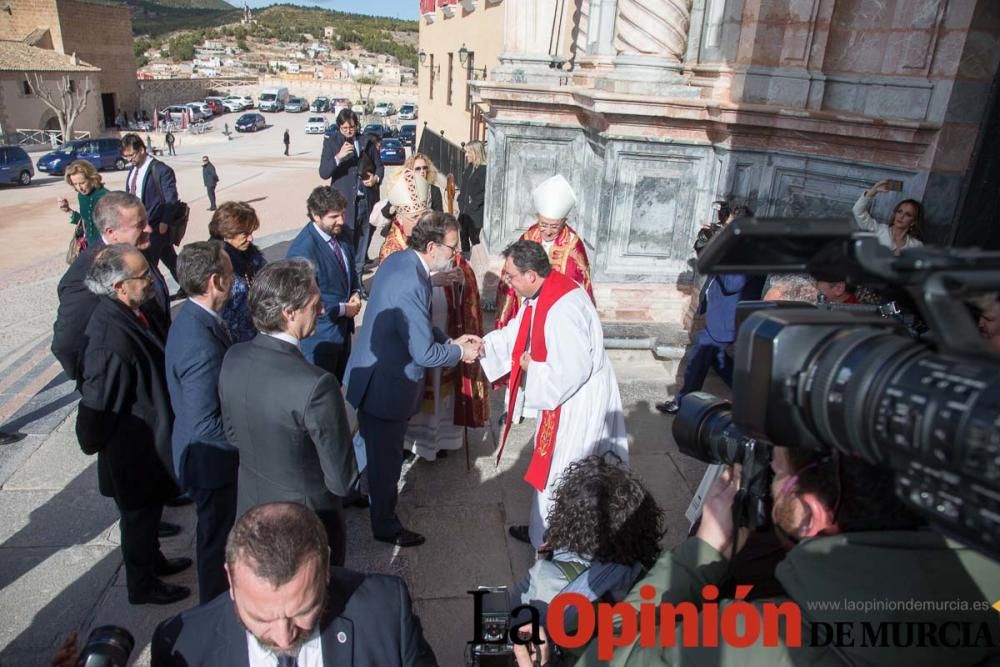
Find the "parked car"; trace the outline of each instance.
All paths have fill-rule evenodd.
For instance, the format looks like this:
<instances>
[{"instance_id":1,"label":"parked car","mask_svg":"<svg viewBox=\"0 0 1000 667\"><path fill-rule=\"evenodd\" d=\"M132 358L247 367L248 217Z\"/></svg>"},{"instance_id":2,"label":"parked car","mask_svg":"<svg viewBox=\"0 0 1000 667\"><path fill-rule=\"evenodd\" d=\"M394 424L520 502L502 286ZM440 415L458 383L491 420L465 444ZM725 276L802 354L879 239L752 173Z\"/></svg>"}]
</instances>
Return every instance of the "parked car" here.
<instances>
[{"instance_id":1,"label":"parked car","mask_svg":"<svg viewBox=\"0 0 1000 667\"><path fill-rule=\"evenodd\" d=\"M236 121L235 128L237 132L254 132L266 128L266 121L263 115L259 113L245 113Z\"/></svg>"},{"instance_id":2,"label":"parked car","mask_svg":"<svg viewBox=\"0 0 1000 667\"><path fill-rule=\"evenodd\" d=\"M333 100L331 108L333 114L339 114L340 111L344 109L348 109L352 108L352 104L350 100L345 98L338 98Z\"/></svg>"},{"instance_id":3,"label":"parked car","mask_svg":"<svg viewBox=\"0 0 1000 667\"><path fill-rule=\"evenodd\" d=\"M307 99L298 97L290 97L285 107L285 111L291 113L297 113L309 111L309 103Z\"/></svg>"},{"instance_id":4,"label":"parked car","mask_svg":"<svg viewBox=\"0 0 1000 667\"><path fill-rule=\"evenodd\" d=\"M393 137L392 129L385 125L376 123L371 123L364 126L362 133L363 135L370 134L374 134L381 138Z\"/></svg>"},{"instance_id":5,"label":"parked car","mask_svg":"<svg viewBox=\"0 0 1000 667\"><path fill-rule=\"evenodd\" d=\"M418 118L417 109L417 105L410 103L405 103L399 109L399 120L414 120Z\"/></svg>"},{"instance_id":6,"label":"parked car","mask_svg":"<svg viewBox=\"0 0 1000 667\"><path fill-rule=\"evenodd\" d=\"M226 111L231 112L240 112L247 108L244 98L240 97L228 97L223 100L223 105Z\"/></svg>"},{"instance_id":7,"label":"parked car","mask_svg":"<svg viewBox=\"0 0 1000 667\"><path fill-rule=\"evenodd\" d=\"M37 162L38 170L44 172L55 175L62 175L67 165L76 160L81 159L87 160L98 169L114 169L121 170L127 168L127 162L121 155L121 149L120 140L113 138L75 140L64 143L59 148L40 157Z\"/></svg>"},{"instance_id":8,"label":"parked car","mask_svg":"<svg viewBox=\"0 0 1000 667\"><path fill-rule=\"evenodd\" d=\"M330 102L329 98L320 96L314 99L310 107L310 111L317 113L325 113L330 111Z\"/></svg>"},{"instance_id":9,"label":"parked car","mask_svg":"<svg viewBox=\"0 0 1000 667\"><path fill-rule=\"evenodd\" d=\"M404 146L415 147L416 141L417 126L414 124L407 124L401 126L398 133L398 137L400 141Z\"/></svg>"},{"instance_id":10,"label":"parked car","mask_svg":"<svg viewBox=\"0 0 1000 667\"><path fill-rule=\"evenodd\" d=\"M305 126L305 132L308 134L323 134L327 131L328 125L326 118L323 116L311 116L307 118Z\"/></svg>"},{"instance_id":11,"label":"parked car","mask_svg":"<svg viewBox=\"0 0 1000 667\"><path fill-rule=\"evenodd\" d=\"M165 120L169 112L172 122L180 122L183 114L187 113L190 120L196 120L193 115L194 111L186 105L174 105L164 108L160 113L161 120Z\"/></svg>"},{"instance_id":12,"label":"parked car","mask_svg":"<svg viewBox=\"0 0 1000 667\"><path fill-rule=\"evenodd\" d=\"M398 139L391 138L387 138L382 141L382 146L380 152L381 161L386 165L400 165L404 164L406 157L405 149L402 144Z\"/></svg>"},{"instance_id":13,"label":"parked car","mask_svg":"<svg viewBox=\"0 0 1000 667\"><path fill-rule=\"evenodd\" d=\"M30 185L35 172L31 159L23 148L19 146L0 146L0 183L17 183L24 186Z\"/></svg>"},{"instance_id":14,"label":"parked car","mask_svg":"<svg viewBox=\"0 0 1000 667\"><path fill-rule=\"evenodd\" d=\"M262 90L259 96L258 108L262 111L273 112L283 112L290 98L287 87L276 87Z\"/></svg>"},{"instance_id":15,"label":"parked car","mask_svg":"<svg viewBox=\"0 0 1000 667\"><path fill-rule=\"evenodd\" d=\"M255 107L255 101L253 97L249 95L242 96L237 96L243 100L244 104L244 109L251 109Z\"/></svg>"},{"instance_id":16,"label":"parked car","mask_svg":"<svg viewBox=\"0 0 1000 667\"><path fill-rule=\"evenodd\" d=\"M226 112L223 102L223 98L219 97L207 97L204 101L211 109L214 115L220 115Z\"/></svg>"},{"instance_id":17,"label":"parked car","mask_svg":"<svg viewBox=\"0 0 1000 667\"><path fill-rule=\"evenodd\" d=\"M205 103L197 102L191 102L184 105L191 109L192 115L192 120L197 121L212 119L213 113L211 107Z\"/></svg>"},{"instance_id":18,"label":"parked car","mask_svg":"<svg viewBox=\"0 0 1000 667\"><path fill-rule=\"evenodd\" d=\"M391 102L381 102L375 106L372 112L374 115L391 116L396 114L396 108Z\"/></svg>"}]
</instances>

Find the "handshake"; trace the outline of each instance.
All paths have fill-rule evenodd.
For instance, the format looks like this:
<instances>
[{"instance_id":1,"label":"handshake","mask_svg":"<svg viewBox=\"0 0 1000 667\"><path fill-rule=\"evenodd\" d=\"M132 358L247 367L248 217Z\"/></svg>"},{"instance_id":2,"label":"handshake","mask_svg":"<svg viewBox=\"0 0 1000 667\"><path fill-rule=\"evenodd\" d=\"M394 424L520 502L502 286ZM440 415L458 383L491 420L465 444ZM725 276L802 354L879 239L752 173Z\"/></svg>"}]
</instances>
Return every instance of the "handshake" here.
<instances>
[{"instance_id":1,"label":"handshake","mask_svg":"<svg viewBox=\"0 0 1000 667\"><path fill-rule=\"evenodd\" d=\"M462 360L466 363L472 363L476 361L484 355L484 340L478 336L467 334L451 341L452 343L460 345L463 349Z\"/></svg>"}]
</instances>

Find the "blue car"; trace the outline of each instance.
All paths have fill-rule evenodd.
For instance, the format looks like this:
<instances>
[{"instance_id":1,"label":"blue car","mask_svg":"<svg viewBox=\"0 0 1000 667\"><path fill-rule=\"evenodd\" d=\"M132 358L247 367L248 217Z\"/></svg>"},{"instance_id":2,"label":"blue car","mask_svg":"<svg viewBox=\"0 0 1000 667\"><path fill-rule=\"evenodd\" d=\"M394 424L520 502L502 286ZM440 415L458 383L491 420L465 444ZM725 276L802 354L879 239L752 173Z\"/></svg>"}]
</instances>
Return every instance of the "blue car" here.
<instances>
[{"instance_id":1,"label":"blue car","mask_svg":"<svg viewBox=\"0 0 1000 667\"><path fill-rule=\"evenodd\" d=\"M396 139L388 138L382 140L382 147L380 153L381 162L385 165L400 165L404 164L406 157L404 148L401 142Z\"/></svg>"},{"instance_id":2,"label":"blue car","mask_svg":"<svg viewBox=\"0 0 1000 667\"><path fill-rule=\"evenodd\" d=\"M254 132L258 130L266 128L266 121L263 115L256 113L245 113L236 121L235 128L237 132Z\"/></svg>"},{"instance_id":3,"label":"blue car","mask_svg":"<svg viewBox=\"0 0 1000 667\"><path fill-rule=\"evenodd\" d=\"M46 154L38 159L37 166L39 171L55 175L62 175L67 165L76 160L86 160L99 170L113 169L122 170L128 166L126 161L121 155L121 149L120 140L113 138L71 140L63 144L56 150Z\"/></svg>"},{"instance_id":4,"label":"blue car","mask_svg":"<svg viewBox=\"0 0 1000 667\"><path fill-rule=\"evenodd\" d=\"M25 186L30 185L34 170L31 159L21 146L0 146L0 183L17 183Z\"/></svg>"}]
</instances>

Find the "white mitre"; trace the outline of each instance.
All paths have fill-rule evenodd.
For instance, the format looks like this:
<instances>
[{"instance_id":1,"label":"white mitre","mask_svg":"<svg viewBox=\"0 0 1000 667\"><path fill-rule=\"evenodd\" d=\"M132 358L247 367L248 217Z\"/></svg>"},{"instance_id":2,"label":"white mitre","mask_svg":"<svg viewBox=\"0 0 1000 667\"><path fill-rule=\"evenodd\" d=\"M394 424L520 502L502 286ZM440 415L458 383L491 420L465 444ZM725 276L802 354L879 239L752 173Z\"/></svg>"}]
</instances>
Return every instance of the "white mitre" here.
<instances>
[{"instance_id":1,"label":"white mitre","mask_svg":"<svg viewBox=\"0 0 1000 667\"><path fill-rule=\"evenodd\" d=\"M394 182L390 187L387 199L396 211L418 216L429 208L430 196L430 186L423 176L410 169L406 169L399 171Z\"/></svg>"},{"instance_id":2,"label":"white mitre","mask_svg":"<svg viewBox=\"0 0 1000 667\"><path fill-rule=\"evenodd\" d=\"M545 180L535 188L532 194L534 206L537 213L543 217L555 220L560 220L565 218L576 204L577 200L573 189L569 183L560 173Z\"/></svg>"}]
</instances>

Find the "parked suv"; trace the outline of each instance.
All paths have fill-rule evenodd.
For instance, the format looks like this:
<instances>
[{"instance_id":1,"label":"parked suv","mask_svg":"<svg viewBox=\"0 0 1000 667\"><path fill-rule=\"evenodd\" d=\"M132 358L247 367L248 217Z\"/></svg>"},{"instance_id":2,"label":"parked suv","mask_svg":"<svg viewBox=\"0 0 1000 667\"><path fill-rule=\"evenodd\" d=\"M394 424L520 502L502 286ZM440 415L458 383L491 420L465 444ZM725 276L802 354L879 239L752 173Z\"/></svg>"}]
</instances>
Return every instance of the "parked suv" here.
<instances>
[{"instance_id":1,"label":"parked suv","mask_svg":"<svg viewBox=\"0 0 1000 667\"><path fill-rule=\"evenodd\" d=\"M65 143L55 150L42 156L37 162L38 170L55 175L62 175L67 165L76 160L81 159L87 160L99 170L106 169L114 169L121 170L126 168L127 162L121 155L121 149L120 140L113 138L101 138L70 141Z\"/></svg>"},{"instance_id":2,"label":"parked suv","mask_svg":"<svg viewBox=\"0 0 1000 667\"><path fill-rule=\"evenodd\" d=\"M29 185L34 174L34 168L30 158L21 146L0 146L0 183L18 183L25 186Z\"/></svg>"},{"instance_id":3,"label":"parked suv","mask_svg":"<svg viewBox=\"0 0 1000 667\"><path fill-rule=\"evenodd\" d=\"M404 146L415 147L417 130L417 126L414 124L408 124L400 126L398 137Z\"/></svg>"}]
</instances>

